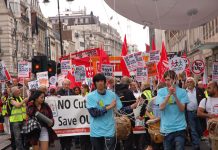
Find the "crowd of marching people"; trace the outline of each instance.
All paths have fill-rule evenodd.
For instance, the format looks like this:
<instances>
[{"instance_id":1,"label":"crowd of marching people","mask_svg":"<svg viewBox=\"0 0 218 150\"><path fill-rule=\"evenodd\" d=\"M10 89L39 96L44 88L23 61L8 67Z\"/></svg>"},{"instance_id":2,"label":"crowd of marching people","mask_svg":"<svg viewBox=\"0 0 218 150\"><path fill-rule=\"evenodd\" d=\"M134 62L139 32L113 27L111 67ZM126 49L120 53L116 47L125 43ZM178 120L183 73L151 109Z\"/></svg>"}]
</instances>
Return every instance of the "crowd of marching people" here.
<instances>
[{"instance_id":1,"label":"crowd of marching people","mask_svg":"<svg viewBox=\"0 0 218 150\"><path fill-rule=\"evenodd\" d=\"M216 118L218 114L218 107L212 107L218 104L218 83L214 81L209 81L207 86L203 85L201 80L197 80L191 77L180 80L174 71L169 70L164 73L164 82L158 82L156 79L151 82L147 81L140 83L129 77L123 77L120 79L112 78L107 78L102 74L96 74L93 78L93 86L89 87L86 83L79 86L75 86L72 90L70 87L72 81L64 79L61 86L47 88L46 86L42 86L37 89L28 89L28 83L31 79L24 79L24 84L20 84L15 77L12 82L6 82L6 87L1 94L1 121L4 125L5 132L11 134L11 145L13 150L23 150L32 148L34 150L48 150L49 146L54 146L54 141L59 139L62 150L70 150L74 146L83 150L148 150L181 150L185 149L185 145L191 145L193 150L200 150L200 142L208 138L207 127L207 121L212 118ZM45 97L50 96L69 96L72 95L80 95L86 99L86 106L90 116L90 135L58 137L52 128L54 124L54 120L51 108L45 101ZM114 118L117 115L127 115L130 121L131 126L130 131L126 138L121 140L116 137L116 122ZM158 134L164 139L159 141L154 135L150 126L154 123L159 123ZM136 122L142 122L146 132L140 133L134 133L133 129L138 123ZM30 128L27 124L35 124ZM139 110L137 114L136 109Z\"/></svg>"}]
</instances>

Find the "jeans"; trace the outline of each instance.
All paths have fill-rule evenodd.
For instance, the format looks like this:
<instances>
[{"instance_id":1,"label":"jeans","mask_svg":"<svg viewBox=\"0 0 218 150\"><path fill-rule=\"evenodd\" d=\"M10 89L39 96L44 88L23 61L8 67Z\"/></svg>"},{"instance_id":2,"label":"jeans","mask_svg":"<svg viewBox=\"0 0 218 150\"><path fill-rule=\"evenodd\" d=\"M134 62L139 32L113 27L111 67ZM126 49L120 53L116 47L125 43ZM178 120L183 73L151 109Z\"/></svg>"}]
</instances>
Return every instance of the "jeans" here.
<instances>
[{"instance_id":1,"label":"jeans","mask_svg":"<svg viewBox=\"0 0 218 150\"><path fill-rule=\"evenodd\" d=\"M12 122L10 123L11 127L12 131L11 129L11 135L14 137L11 139L14 139L16 147L16 150L24 150L23 143L23 141L21 133L22 128L23 124L23 122Z\"/></svg>"},{"instance_id":2,"label":"jeans","mask_svg":"<svg viewBox=\"0 0 218 150\"><path fill-rule=\"evenodd\" d=\"M190 128L190 132L192 143L192 149L195 150L199 149L200 145L200 138L202 130L201 129L201 125L199 120L197 116L197 113L193 111L187 111L187 118L188 124Z\"/></svg>"},{"instance_id":3,"label":"jeans","mask_svg":"<svg viewBox=\"0 0 218 150\"><path fill-rule=\"evenodd\" d=\"M170 133L164 137L164 150L184 150L185 148L185 130L180 130L182 131L178 131Z\"/></svg>"},{"instance_id":4,"label":"jeans","mask_svg":"<svg viewBox=\"0 0 218 150\"><path fill-rule=\"evenodd\" d=\"M91 142L94 149L95 150L115 150L116 148L116 142L117 142L115 137L91 137Z\"/></svg>"},{"instance_id":5,"label":"jeans","mask_svg":"<svg viewBox=\"0 0 218 150\"><path fill-rule=\"evenodd\" d=\"M66 137L60 137L59 140L60 138L61 150L70 150L72 146L72 137L68 136Z\"/></svg>"},{"instance_id":6,"label":"jeans","mask_svg":"<svg viewBox=\"0 0 218 150\"><path fill-rule=\"evenodd\" d=\"M80 138L80 144L81 150L92 150L92 146L90 140L90 136L88 135L81 135Z\"/></svg>"}]
</instances>

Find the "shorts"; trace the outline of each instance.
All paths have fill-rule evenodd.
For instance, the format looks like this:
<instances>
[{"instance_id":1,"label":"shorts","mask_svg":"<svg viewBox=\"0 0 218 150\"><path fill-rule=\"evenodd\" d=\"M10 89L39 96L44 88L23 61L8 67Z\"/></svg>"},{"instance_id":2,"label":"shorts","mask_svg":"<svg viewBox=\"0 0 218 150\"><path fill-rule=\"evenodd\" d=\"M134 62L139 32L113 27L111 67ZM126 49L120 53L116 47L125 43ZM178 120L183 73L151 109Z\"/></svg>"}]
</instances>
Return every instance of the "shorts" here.
<instances>
[{"instance_id":1,"label":"shorts","mask_svg":"<svg viewBox=\"0 0 218 150\"><path fill-rule=\"evenodd\" d=\"M49 141L49 138L47 128L43 127L42 126L40 134L39 141Z\"/></svg>"}]
</instances>

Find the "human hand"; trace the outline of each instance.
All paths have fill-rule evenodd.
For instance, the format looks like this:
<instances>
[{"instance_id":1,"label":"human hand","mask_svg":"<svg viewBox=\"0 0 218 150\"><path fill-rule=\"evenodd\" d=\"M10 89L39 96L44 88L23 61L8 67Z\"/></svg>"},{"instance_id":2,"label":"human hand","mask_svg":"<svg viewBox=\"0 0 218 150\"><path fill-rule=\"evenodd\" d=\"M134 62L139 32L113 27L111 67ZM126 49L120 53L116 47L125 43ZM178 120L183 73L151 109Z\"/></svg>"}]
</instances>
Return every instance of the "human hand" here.
<instances>
[{"instance_id":1,"label":"human hand","mask_svg":"<svg viewBox=\"0 0 218 150\"><path fill-rule=\"evenodd\" d=\"M208 114L208 116L210 119L215 118L217 118L217 115L213 114Z\"/></svg>"},{"instance_id":2,"label":"human hand","mask_svg":"<svg viewBox=\"0 0 218 150\"><path fill-rule=\"evenodd\" d=\"M170 95L174 95L176 91L175 87L171 86L169 89L169 93Z\"/></svg>"}]
</instances>

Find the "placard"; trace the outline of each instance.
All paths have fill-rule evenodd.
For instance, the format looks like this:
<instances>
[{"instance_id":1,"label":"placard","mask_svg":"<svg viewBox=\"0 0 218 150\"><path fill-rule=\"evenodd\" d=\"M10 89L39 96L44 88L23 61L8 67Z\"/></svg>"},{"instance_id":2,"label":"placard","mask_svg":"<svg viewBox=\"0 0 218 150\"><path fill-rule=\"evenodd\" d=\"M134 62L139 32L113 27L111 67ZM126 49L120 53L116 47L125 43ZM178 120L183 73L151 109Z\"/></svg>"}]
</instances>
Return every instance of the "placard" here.
<instances>
[{"instance_id":1,"label":"placard","mask_svg":"<svg viewBox=\"0 0 218 150\"><path fill-rule=\"evenodd\" d=\"M9 81L11 78L9 73L6 68L4 61L0 61L0 81L2 82Z\"/></svg>"},{"instance_id":2,"label":"placard","mask_svg":"<svg viewBox=\"0 0 218 150\"><path fill-rule=\"evenodd\" d=\"M83 65L79 66L76 66L74 70L75 80L77 82L83 82L84 81L86 77L86 73L85 66Z\"/></svg>"},{"instance_id":3,"label":"placard","mask_svg":"<svg viewBox=\"0 0 218 150\"><path fill-rule=\"evenodd\" d=\"M146 65L148 73L148 77L158 76L156 75L158 75L157 71L157 67L156 63L152 62L148 63Z\"/></svg>"},{"instance_id":4,"label":"placard","mask_svg":"<svg viewBox=\"0 0 218 150\"><path fill-rule=\"evenodd\" d=\"M183 58L179 57L173 57L173 58L169 60L169 66L170 70L172 70L176 72L176 74L179 74L183 72L184 70L185 72L186 64L186 63Z\"/></svg>"},{"instance_id":5,"label":"placard","mask_svg":"<svg viewBox=\"0 0 218 150\"><path fill-rule=\"evenodd\" d=\"M48 72L46 71L44 72L40 72L36 74L37 76L38 84L39 88L40 86L44 86L49 87L48 74Z\"/></svg>"},{"instance_id":6,"label":"placard","mask_svg":"<svg viewBox=\"0 0 218 150\"><path fill-rule=\"evenodd\" d=\"M153 51L151 51L150 54L150 62L158 62L160 59L160 52L157 50Z\"/></svg>"},{"instance_id":7,"label":"placard","mask_svg":"<svg viewBox=\"0 0 218 150\"><path fill-rule=\"evenodd\" d=\"M137 63L138 64L137 67L144 67L145 63L144 65L143 54L142 52L136 52L135 54L134 52L134 56Z\"/></svg>"},{"instance_id":8,"label":"placard","mask_svg":"<svg viewBox=\"0 0 218 150\"><path fill-rule=\"evenodd\" d=\"M49 83L52 85L56 85L57 81L57 77L55 76L53 76L49 78Z\"/></svg>"},{"instance_id":9,"label":"placard","mask_svg":"<svg viewBox=\"0 0 218 150\"><path fill-rule=\"evenodd\" d=\"M29 78L30 73L30 69L29 62L25 61L21 61L19 62L18 63L18 77L21 78Z\"/></svg>"},{"instance_id":10,"label":"placard","mask_svg":"<svg viewBox=\"0 0 218 150\"><path fill-rule=\"evenodd\" d=\"M38 87L38 80L36 80L28 82L28 84L29 90L34 89L38 89L39 85Z\"/></svg>"},{"instance_id":11,"label":"placard","mask_svg":"<svg viewBox=\"0 0 218 150\"><path fill-rule=\"evenodd\" d=\"M61 63L61 72L63 75L67 75L69 70L70 72L71 70L71 60L62 60Z\"/></svg>"},{"instance_id":12,"label":"placard","mask_svg":"<svg viewBox=\"0 0 218 150\"><path fill-rule=\"evenodd\" d=\"M214 81L218 81L218 62L213 62L213 66L212 79Z\"/></svg>"},{"instance_id":13,"label":"placard","mask_svg":"<svg viewBox=\"0 0 218 150\"><path fill-rule=\"evenodd\" d=\"M191 70L193 73L198 75L204 72L205 65L203 61L204 60L195 60L192 64L191 66Z\"/></svg>"},{"instance_id":14,"label":"placard","mask_svg":"<svg viewBox=\"0 0 218 150\"><path fill-rule=\"evenodd\" d=\"M147 80L148 76L148 72L146 67L140 67L136 69L136 75L135 79L139 82L142 82Z\"/></svg>"},{"instance_id":15,"label":"placard","mask_svg":"<svg viewBox=\"0 0 218 150\"><path fill-rule=\"evenodd\" d=\"M103 64L101 66L101 72L106 76L104 77L108 78L113 76L113 65Z\"/></svg>"},{"instance_id":16,"label":"placard","mask_svg":"<svg viewBox=\"0 0 218 150\"><path fill-rule=\"evenodd\" d=\"M133 71L137 69L135 68L137 68L138 64L135 58L134 54L129 54L131 55L124 56L123 58L126 65L129 71Z\"/></svg>"}]
</instances>

